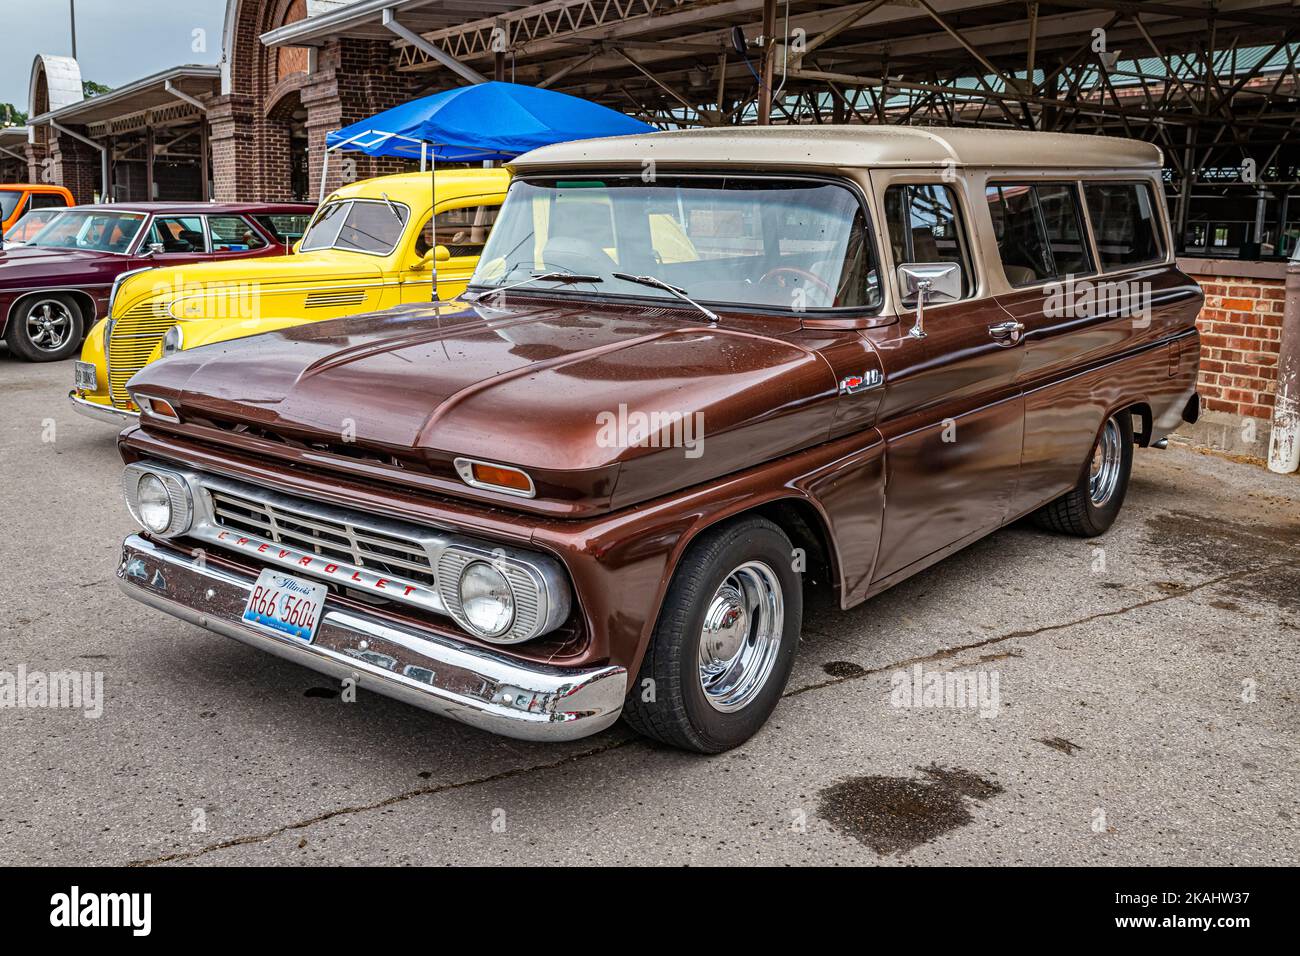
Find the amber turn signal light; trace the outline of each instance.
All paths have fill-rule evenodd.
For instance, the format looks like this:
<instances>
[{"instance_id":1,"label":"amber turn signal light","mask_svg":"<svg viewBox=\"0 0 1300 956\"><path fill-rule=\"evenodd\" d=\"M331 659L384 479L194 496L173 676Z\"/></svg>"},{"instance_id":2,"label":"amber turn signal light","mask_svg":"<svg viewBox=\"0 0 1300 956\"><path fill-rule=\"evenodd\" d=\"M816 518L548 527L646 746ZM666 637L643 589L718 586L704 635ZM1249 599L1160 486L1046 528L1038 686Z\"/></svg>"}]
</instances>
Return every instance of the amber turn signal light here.
<instances>
[{"instance_id":1,"label":"amber turn signal light","mask_svg":"<svg viewBox=\"0 0 1300 956\"><path fill-rule=\"evenodd\" d=\"M535 488L529 475L520 469L457 457L455 466L462 479L469 485L486 489L499 491L518 496L531 497L535 496Z\"/></svg>"},{"instance_id":2,"label":"amber turn signal light","mask_svg":"<svg viewBox=\"0 0 1300 956\"><path fill-rule=\"evenodd\" d=\"M138 394L134 396L136 403L144 413L173 422L180 422L179 415L171 403L163 399Z\"/></svg>"}]
</instances>

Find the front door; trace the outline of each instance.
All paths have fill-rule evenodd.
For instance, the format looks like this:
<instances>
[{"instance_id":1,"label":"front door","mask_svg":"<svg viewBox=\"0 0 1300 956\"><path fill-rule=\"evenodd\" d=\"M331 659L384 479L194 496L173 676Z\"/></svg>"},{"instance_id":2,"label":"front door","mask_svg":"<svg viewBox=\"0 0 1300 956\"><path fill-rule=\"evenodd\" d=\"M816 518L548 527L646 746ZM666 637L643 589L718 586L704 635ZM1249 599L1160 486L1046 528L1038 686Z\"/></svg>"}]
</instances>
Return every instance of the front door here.
<instances>
[{"instance_id":1,"label":"front door","mask_svg":"<svg viewBox=\"0 0 1300 956\"><path fill-rule=\"evenodd\" d=\"M903 304L898 324L863 331L881 357L886 382L877 426L886 440L885 512L880 550L873 579L877 585L900 579L1001 524L1008 514L1018 478L1023 427L1023 402L1016 380L1024 354L1019 335L1007 333L1008 314L983 292L985 281L975 268L968 224L973 220L959 189L950 184L880 170L876 193L885 199L887 230L894 269L901 263L958 262L963 274L962 300L925 308L924 338L911 334L917 312Z\"/></svg>"}]
</instances>

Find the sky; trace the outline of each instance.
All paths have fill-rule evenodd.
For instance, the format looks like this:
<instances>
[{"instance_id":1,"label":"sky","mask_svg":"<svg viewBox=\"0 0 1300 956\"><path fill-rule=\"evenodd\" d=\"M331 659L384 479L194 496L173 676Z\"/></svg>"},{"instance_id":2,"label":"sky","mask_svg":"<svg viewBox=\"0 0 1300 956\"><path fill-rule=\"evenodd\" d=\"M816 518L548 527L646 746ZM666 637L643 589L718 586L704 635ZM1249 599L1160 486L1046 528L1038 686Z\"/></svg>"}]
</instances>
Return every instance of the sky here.
<instances>
[{"instance_id":1,"label":"sky","mask_svg":"<svg viewBox=\"0 0 1300 956\"><path fill-rule=\"evenodd\" d=\"M77 51L83 79L115 87L170 67L191 63L212 64L219 62L226 0L75 0ZM32 60L38 53L71 55L69 0L0 0L0 103L7 102L27 111Z\"/></svg>"}]
</instances>

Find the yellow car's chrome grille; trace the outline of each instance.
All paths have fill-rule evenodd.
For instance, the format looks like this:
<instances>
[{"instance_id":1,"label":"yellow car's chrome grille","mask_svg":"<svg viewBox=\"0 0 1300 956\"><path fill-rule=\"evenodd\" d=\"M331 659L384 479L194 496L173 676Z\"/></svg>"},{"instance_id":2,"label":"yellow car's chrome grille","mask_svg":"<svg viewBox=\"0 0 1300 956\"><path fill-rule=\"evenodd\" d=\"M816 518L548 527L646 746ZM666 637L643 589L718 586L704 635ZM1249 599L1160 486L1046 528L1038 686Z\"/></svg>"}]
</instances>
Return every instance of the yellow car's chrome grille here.
<instances>
[{"instance_id":1,"label":"yellow car's chrome grille","mask_svg":"<svg viewBox=\"0 0 1300 956\"><path fill-rule=\"evenodd\" d=\"M109 389L112 402L119 407L129 407L129 396L125 388L126 382L147 363L148 359L167 331L176 321L170 310L171 302L151 300L136 305L114 320L108 347Z\"/></svg>"}]
</instances>

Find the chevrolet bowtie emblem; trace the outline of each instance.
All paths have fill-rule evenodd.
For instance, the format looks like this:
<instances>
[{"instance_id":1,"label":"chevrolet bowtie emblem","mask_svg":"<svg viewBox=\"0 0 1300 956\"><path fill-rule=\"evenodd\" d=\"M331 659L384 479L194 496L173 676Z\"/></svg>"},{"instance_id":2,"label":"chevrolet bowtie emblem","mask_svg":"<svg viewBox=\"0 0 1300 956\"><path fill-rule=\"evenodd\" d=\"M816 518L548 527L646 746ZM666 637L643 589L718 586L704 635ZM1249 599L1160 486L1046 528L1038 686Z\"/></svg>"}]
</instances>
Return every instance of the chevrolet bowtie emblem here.
<instances>
[{"instance_id":1,"label":"chevrolet bowtie emblem","mask_svg":"<svg viewBox=\"0 0 1300 956\"><path fill-rule=\"evenodd\" d=\"M839 383L839 390L841 394L854 394L881 384L883 380L882 373L877 369L871 369L859 375L850 375L841 379Z\"/></svg>"}]
</instances>

